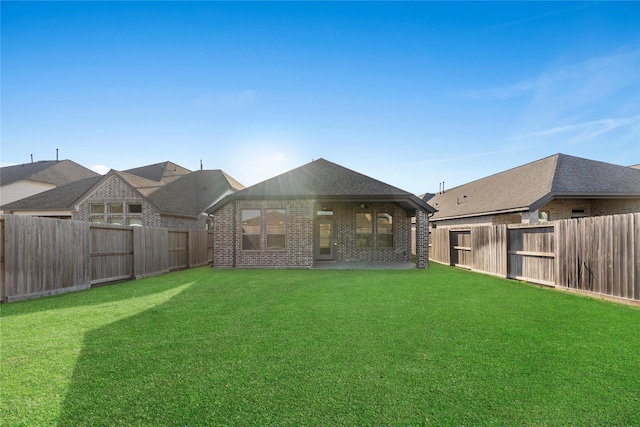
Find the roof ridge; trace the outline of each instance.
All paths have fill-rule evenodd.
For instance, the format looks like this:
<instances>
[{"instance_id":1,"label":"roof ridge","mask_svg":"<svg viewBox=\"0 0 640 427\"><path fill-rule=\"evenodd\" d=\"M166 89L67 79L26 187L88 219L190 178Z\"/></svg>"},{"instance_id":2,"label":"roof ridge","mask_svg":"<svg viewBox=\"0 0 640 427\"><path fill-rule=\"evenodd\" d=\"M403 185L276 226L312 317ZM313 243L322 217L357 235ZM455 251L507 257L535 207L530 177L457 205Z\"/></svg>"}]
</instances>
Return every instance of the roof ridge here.
<instances>
[{"instance_id":1,"label":"roof ridge","mask_svg":"<svg viewBox=\"0 0 640 427\"><path fill-rule=\"evenodd\" d=\"M548 192L554 191L559 183L559 173L561 164L566 155L559 153L555 155L553 168L553 172L548 188Z\"/></svg>"}]
</instances>

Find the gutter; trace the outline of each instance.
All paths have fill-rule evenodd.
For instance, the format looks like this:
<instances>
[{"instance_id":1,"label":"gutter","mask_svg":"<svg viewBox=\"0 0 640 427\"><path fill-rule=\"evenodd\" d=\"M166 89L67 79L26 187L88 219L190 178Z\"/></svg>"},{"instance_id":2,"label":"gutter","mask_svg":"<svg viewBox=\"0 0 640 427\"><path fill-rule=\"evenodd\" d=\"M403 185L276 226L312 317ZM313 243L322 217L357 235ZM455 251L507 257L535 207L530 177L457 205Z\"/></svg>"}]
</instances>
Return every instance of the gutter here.
<instances>
[{"instance_id":1,"label":"gutter","mask_svg":"<svg viewBox=\"0 0 640 427\"><path fill-rule=\"evenodd\" d=\"M524 212L529 211L529 207L520 207L516 208L494 211L490 211L470 214L464 214L452 216L435 218L433 221L437 221L454 219L469 218L490 215L507 213L511 213Z\"/></svg>"}]
</instances>

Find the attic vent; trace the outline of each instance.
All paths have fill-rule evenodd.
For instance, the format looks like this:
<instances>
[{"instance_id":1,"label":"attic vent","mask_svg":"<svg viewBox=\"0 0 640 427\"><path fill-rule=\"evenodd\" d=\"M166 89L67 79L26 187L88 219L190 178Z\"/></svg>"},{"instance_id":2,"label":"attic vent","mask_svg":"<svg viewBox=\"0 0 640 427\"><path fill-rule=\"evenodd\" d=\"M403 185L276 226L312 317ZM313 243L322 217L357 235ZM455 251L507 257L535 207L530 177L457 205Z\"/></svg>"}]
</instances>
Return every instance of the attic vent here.
<instances>
[{"instance_id":1,"label":"attic vent","mask_svg":"<svg viewBox=\"0 0 640 427\"><path fill-rule=\"evenodd\" d=\"M587 215L586 209L582 208L584 209L572 209L572 213L571 217L573 218L577 218L586 217Z\"/></svg>"}]
</instances>

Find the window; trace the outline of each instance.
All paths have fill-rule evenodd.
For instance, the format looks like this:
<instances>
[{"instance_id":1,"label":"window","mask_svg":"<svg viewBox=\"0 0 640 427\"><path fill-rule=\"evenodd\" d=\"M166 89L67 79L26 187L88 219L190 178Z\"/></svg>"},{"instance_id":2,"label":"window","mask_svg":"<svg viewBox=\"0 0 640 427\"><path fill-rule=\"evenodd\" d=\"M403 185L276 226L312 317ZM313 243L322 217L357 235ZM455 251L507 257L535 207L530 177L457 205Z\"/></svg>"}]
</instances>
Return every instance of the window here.
<instances>
[{"instance_id":1,"label":"window","mask_svg":"<svg viewBox=\"0 0 640 427\"><path fill-rule=\"evenodd\" d=\"M385 213L378 213L377 218L376 230L377 234L377 248L393 248L393 219L391 214Z\"/></svg>"},{"instance_id":2,"label":"window","mask_svg":"<svg viewBox=\"0 0 640 427\"><path fill-rule=\"evenodd\" d=\"M258 209L244 209L241 211L242 227L242 250L260 250L261 224L261 211Z\"/></svg>"},{"instance_id":3,"label":"window","mask_svg":"<svg viewBox=\"0 0 640 427\"><path fill-rule=\"evenodd\" d=\"M373 213L356 213L356 248L376 248L385 249L394 247L393 224L393 218L392 214L384 212L375 212Z\"/></svg>"},{"instance_id":4,"label":"window","mask_svg":"<svg viewBox=\"0 0 640 427\"><path fill-rule=\"evenodd\" d=\"M128 207L128 213L133 214L141 214L142 212L142 205L140 204L129 204Z\"/></svg>"},{"instance_id":5,"label":"window","mask_svg":"<svg viewBox=\"0 0 640 427\"><path fill-rule=\"evenodd\" d=\"M122 217L110 217L109 219L108 217L108 222L111 224L124 225L124 221Z\"/></svg>"},{"instance_id":6,"label":"window","mask_svg":"<svg viewBox=\"0 0 640 427\"><path fill-rule=\"evenodd\" d=\"M91 223L104 223L105 221L103 216L98 216L96 217L91 217L90 220Z\"/></svg>"},{"instance_id":7,"label":"window","mask_svg":"<svg viewBox=\"0 0 640 427\"><path fill-rule=\"evenodd\" d=\"M274 250L281 250L285 249L286 219L286 213L285 209L266 209L266 216L267 238L267 249Z\"/></svg>"},{"instance_id":8,"label":"window","mask_svg":"<svg viewBox=\"0 0 640 427\"><path fill-rule=\"evenodd\" d=\"M90 213L93 214L104 214L105 212L105 208L104 204L91 204L90 207Z\"/></svg>"},{"instance_id":9,"label":"window","mask_svg":"<svg viewBox=\"0 0 640 427\"><path fill-rule=\"evenodd\" d=\"M122 214L123 212L123 204L121 203L110 203L109 206L109 213L114 214Z\"/></svg>"},{"instance_id":10,"label":"window","mask_svg":"<svg viewBox=\"0 0 640 427\"><path fill-rule=\"evenodd\" d=\"M129 226L142 226L142 219L138 217L129 217L127 221Z\"/></svg>"},{"instance_id":11,"label":"window","mask_svg":"<svg viewBox=\"0 0 640 427\"><path fill-rule=\"evenodd\" d=\"M356 213L356 248L369 248L373 247L373 228L372 217L371 213Z\"/></svg>"}]
</instances>

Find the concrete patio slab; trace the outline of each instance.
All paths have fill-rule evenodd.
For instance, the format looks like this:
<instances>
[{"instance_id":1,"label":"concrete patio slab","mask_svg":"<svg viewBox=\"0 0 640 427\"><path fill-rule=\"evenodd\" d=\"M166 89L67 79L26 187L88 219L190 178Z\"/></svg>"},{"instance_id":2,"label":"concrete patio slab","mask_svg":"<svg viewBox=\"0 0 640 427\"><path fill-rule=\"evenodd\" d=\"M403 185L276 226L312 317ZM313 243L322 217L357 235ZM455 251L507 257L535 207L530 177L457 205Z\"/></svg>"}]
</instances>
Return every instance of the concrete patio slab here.
<instances>
[{"instance_id":1,"label":"concrete patio slab","mask_svg":"<svg viewBox=\"0 0 640 427\"><path fill-rule=\"evenodd\" d=\"M364 262L343 262L321 261L317 261L314 265L313 269L338 270L348 270L361 269L365 270L374 269L415 269L416 267L415 263L411 262L378 262L374 263Z\"/></svg>"}]
</instances>

